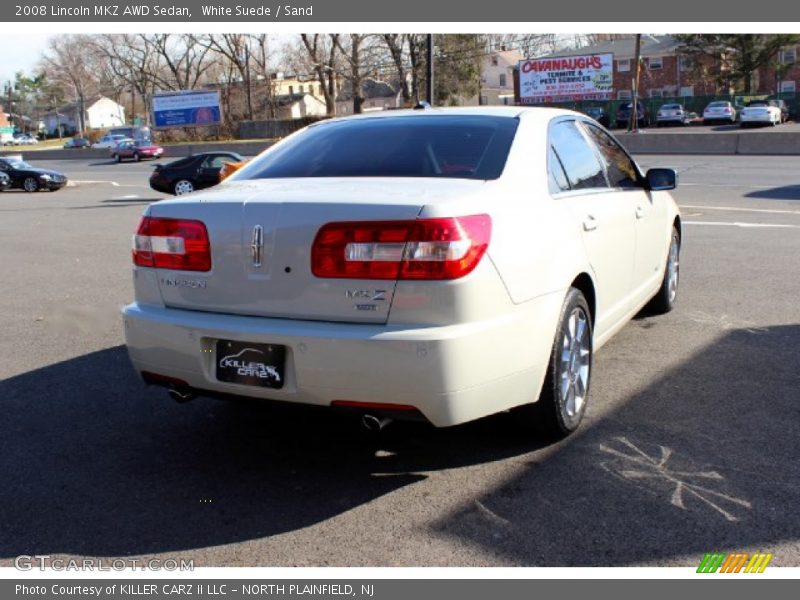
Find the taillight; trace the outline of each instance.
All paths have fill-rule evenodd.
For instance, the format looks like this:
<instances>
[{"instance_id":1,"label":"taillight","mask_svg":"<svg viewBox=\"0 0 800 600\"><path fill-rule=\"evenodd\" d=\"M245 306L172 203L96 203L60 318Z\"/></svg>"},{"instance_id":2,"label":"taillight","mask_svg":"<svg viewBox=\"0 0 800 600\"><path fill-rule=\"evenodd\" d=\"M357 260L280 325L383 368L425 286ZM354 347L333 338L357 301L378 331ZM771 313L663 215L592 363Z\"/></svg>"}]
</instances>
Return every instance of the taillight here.
<instances>
[{"instance_id":1,"label":"taillight","mask_svg":"<svg viewBox=\"0 0 800 600\"><path fill-rule=\"evenodd\" d=\"M312 274L322 278L445 280L464 277L476 267L488 247L491 234L491 219L487 214L460 217L424 219L405 221L353 222L330 223L323 226L317 234L312 247L311 258Z\"/></svg>"},{"instance_id":2,"label":"taillight","mask_svg":"<svg viewBox=\"0 0 800 600\"><path fill-rule=\"evenodd\" d=\"M142 217L136 233L133 238L133 263L139 266L189 271L210 271L211 265L210 244L206 228L202 221L148 217Z\"/></svg>"}]
</instances>

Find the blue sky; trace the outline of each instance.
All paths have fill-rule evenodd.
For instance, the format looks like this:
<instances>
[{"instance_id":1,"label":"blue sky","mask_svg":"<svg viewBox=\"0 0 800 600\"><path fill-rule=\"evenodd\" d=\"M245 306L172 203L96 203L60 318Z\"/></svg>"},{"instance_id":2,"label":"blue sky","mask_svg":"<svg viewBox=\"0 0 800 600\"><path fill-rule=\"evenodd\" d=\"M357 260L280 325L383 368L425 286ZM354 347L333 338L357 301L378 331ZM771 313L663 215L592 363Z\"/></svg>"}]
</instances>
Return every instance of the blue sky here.
<instances>
[{"instance_id":1,"label":"blue sky","mask_svg":"<svg viewBox=\"0 0 800 600\"><path fill-rule=\"evenodd\" d=\"M29 75L33 72L43 51L47 45L47 40L55 34L29 32L25 34L4 33L0 38L0 54L3 58L0 62L0 90L7 80L13 80L15 73L21 70ZM26 29L30 26L26 24Z\"/></svg>"}]
</instances>

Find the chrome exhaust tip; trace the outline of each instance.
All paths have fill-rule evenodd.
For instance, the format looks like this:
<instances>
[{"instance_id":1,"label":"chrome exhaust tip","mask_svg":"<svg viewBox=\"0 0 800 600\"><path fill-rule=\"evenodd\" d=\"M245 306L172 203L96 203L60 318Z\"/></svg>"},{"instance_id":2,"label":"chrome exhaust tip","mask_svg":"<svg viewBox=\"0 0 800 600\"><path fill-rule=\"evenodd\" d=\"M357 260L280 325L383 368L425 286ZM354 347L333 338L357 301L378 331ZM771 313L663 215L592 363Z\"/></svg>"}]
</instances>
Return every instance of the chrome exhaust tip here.
<instances>
[{"instance_id":1,"label":"chrome exhaust tip","mask_svg":"<svg viewBox=\"0 0 800 600\"><path fill-rule=\"evenodd\" d=\"M364 428L371 432L379 432L393 421L392 419L384 417L383 419L369 414L365 414L362 418L362 424Z\"/></svg>"},{"instance_id":2,"label":"chrome exhaust tip","mask_svg":"<svg viewBox=\"0 0 800 600\"><path fill-rule=\"evenodd\" d=\"M189 390L183 390L172 388L167 391L169 395L176 403L185 403L190 401L196 398L197 396L195 393Z\"/></svg>"}]
</instances>

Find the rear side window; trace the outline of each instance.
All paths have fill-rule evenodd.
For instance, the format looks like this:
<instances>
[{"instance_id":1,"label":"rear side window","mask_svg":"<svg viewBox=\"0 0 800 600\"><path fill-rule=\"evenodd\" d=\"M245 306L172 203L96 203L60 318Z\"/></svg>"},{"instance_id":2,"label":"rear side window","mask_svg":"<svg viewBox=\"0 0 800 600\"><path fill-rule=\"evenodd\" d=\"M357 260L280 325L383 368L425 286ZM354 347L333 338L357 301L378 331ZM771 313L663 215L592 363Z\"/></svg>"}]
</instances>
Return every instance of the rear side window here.
<instances>
[{"instance_id":1,"label":"rear side window","mask_svg":"<svg viewBox=\"0 0 800 600\"><path fill-rule=\"evenodd\" d=\"M613 188L630 188L639 187L637 170L631 159L612 137L592 124L584 123L582 125L597 146L605 164L609 185Z\"/></svg>"},{"instance_id":2,"label":"rear side window","mask_svg":"<svg viewBox=\"0 0 800 600\"><path fill-rule=\"evenodd\" d=\"M516 118L481 115L421 115L415 116L368 118L328 122L311 127L251 163L233 177L240 179L324 177L431 177L438 178L497 179L502 173L518 124Z\"/></svg>"},{"instance_id":3,"label":"rear side window","mask_svg":"<svg viewBox=\"0 0 800 600\"><path fill-rule=\"evenodd\" d=\"M174 168L180 168L188 166L192 163L198 160L198 156L192 156L185 158L181 159L169 164L169 167Z\"/></svg>"},{"instance_id":4,"label":"rear side window","mask_svg":"<svg viewBox=\"0 0 800 600\"><path fill-rule=\"evenodd\" d=\"M550 193L557 193L570 190L570 186L560 161L551 145L548 150L548 181Z\"/></svg>"},{"instance_id":5,"label":"rear side window","mask_svg":"<svg viewBox=\"0 0 800 600\"><path fill-rule=\"evenodd\" d=\"M203 163L203 167L208 168L221 168L225 162L235 162L234 159L227 155L216 155L207 158Z\"/></svg>"},{"instance_id":6,"label":"rear side window","mask_svg":"<svg viewBox=\"0 0 800 600\"><path fill-rule=\"evenodd\" d=\"M571 189L576 190L608 187L603 168L595 150L581 132L574 121L561 121L552 126L550 130L550 136L551 148L559 159L568 180Z\"/></svg>"}]
</instances>

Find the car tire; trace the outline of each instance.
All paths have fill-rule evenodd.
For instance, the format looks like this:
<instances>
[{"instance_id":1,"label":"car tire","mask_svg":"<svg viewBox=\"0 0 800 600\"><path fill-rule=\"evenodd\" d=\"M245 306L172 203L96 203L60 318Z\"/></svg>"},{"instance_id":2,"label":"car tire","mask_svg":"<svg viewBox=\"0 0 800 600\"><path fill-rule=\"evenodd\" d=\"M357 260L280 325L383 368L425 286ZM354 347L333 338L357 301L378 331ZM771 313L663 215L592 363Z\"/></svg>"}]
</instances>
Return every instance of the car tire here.
<instances>
[{"instance_id":1,"label":"car tire","mask_svg":"<svg viewBox=\"0 0 800 600\"><path fill-rule=\"evenodd\" d=\"M139 153L137 152L138 153L134 153L133 157L136 162L140 162L141 161L141 157Z\"/></svg>"},{"instance_id":2,"label":"car tire","mask_svg":"<svg viewBox=\"0 0 800 600\"><path fill-rule=\"evenodd\" d=\"M670 239L670 244L665 265L664 276L660 288L647 307L649 312L656 314L664 314L671 311L674 307L677 299L677 295L679 280L680 236L677 228L673 227Z\"/></svg>"},{"instance_id":3,"label":"car tire","mask_svg":"<svg viewBox=\"0 0 800 600\"><path fill-rule=\"evenodd\" d=\"M191 180L185 179L181 179L175 183L173 187L173 191L176 196L181 195L187 194L196 190L194 184Z\"/></svg>"},{"instance_id":4,"label":"car tire","mask_svg":"<svg viewBox=\"0 0 800 600\"><path fill-rule=\"evenodd\" d=\"M22 188L23 187L24 191L31 193L39 191L39 183L37 179L29 176L24 179Z\"/></svg>"},{"instance_id":5,"label":"car tire","mask_svg":"<svg viewBox=\"0 0 800 600\"><path fill-rule=\"evenodd\" d=\"M591 314L587 301L581 291L575 288L570 288L563 303L544 382L538 401L525 407L534 426L550 436L560 439L569 435L577 429L584 416L589 395L592 357L593 353L593 332Z\"/></svg>"},{"instance_id":6,"label":"car tire","mask_svg":"<svg viewBox=\"0 0 800 600\"><path fill-rule=\"evenodd\" d=\"M121 157L117 154L116 153L112 155L112 159L117 163L121 162Z\"/></svg>"}]
</instances>

